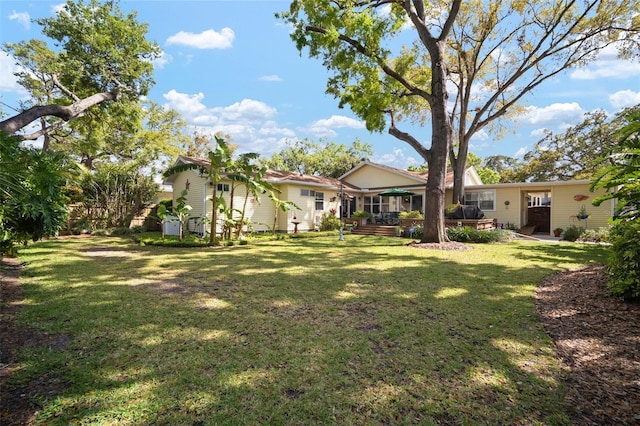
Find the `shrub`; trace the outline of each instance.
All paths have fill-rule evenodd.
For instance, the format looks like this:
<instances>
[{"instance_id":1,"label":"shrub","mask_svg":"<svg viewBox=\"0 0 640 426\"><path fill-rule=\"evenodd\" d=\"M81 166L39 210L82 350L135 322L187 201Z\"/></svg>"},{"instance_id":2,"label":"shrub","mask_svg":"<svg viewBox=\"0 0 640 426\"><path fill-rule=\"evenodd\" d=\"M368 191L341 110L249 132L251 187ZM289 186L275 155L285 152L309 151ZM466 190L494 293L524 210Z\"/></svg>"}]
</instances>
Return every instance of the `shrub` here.
<instances>
[{"instance_id":1,"label":"shrub","mask_svg":"<svg viewBox=\"0 0 640 426\"><path fill-rule=\"evenodd\" d=\"M588 229L584 230L577 240L577 241L582 242L590 242L594 243L609 242L609 234L610 230L609 227L601 227L597 229Z\"/></svg>"},{"instance_id":2,"label":"shrub","mask_svg":"<svg viewBox=\"0 0 640 426\"><path fill-rule=\"evenodd\" d=\"M351 214L351 217L358 218L369 218L372 216L371 213L368 212L363 210L357 210Z\"/></svg>"},{"instance_id":3,"label":"shrub","mask_svg":"<svg viewBox=\"0 0 640 426\"><path fill-rule=\"evenodd\" d=\"M485 243L506 242L511 240L513 234L511 231L498 229L492 230L479 230L469 227L453 227L447 229L447 236L452 241L462 242Z\"/></svg>"},{"instance_id":4,"label":"shrub","mask_svg":"<svg viewBox=\"0 0 640 426\"><path fill-rule=\"evenodd\" d=\"M570 225L564 232L562 236L562 239L568 241L576 241L581 235L584 231L584 228L576 226L577 225Z\"/></svg>"},{"instance_id":5,"label":"shrub","mask_svg":"<svg viewBox=\"0 0 640 426\"><path fill-rule=\"evenodd\" d=\"M640 299L640 219L626 222L620 222L613 226L610 231L610 237L612 244L612 251L607 264L607 271L609 278L608 286L611 294L626 300L636 299Z\"/></svg>"},{"instance_id":6,"label":"shrub","mask_svg":"<svg viewBox=\"0 0 640 426\"><path fill-rule=\"evenodd\" d=\"M447 228L447 236L450 241L476 243L485 243L506 242L511 241L513 237L513 231L496 229L494 230L479 230L469 227L453 227L451 228ZM423 235L423 227L420 225L414 227L414 232L411 238L421 239Z\"/></svg>"},{"instance_id":7,"label":"shrub","mask_svg":"<svg viewBox=\"0 0 640 426\"><path fill-rule=\"evenodd\" d=\"M420 219L424 218L423 214L419 211L418 210L415 210L411 211L404 211L399 213L399 218L402 219Z\"/></svg>"},{"instance_id":8,"label":"shrub","mask_svg":"<svg viewBox=\"0 0 640 426\"><path fill-rule=\"evenodd\" d=\"M322 231L329 231L338 230L342 224L341 219L330 213L324 213L321 218L319 230Z\"/></svg>"}]
</instances>

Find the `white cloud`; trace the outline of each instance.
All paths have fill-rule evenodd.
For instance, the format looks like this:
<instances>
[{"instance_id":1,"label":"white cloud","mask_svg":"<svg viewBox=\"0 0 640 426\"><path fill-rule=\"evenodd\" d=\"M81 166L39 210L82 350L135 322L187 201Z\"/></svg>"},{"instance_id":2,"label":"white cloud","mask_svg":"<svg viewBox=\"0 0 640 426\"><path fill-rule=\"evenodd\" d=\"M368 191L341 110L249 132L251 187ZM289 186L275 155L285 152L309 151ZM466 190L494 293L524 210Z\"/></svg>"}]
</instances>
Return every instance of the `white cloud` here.
<instances>
[{"instance_id":1,"label":"white cloud","mask_svg":"<svg viewBox=\"0 0 640 426\"><path fill-rule=\"evenodd\" d=\"M258 79L261 81L276 82L282 81L282 79L277 75L264 75L266 76L262 76Z\"/></svg>"},{"instance_id":2,"label":"white cloud","mask_svg":"<svg viewBox=\"0 0 640 426\"><path fill-rule=\"evenodd\" d=\"M17 83L17 78L13 75L18 69L13 58L10 55L3 51L0 51L0 74L2 77L0 80L0 91L17 91L20 86Z\"/></svg>"},{"instance_id":3,"label":"white cloud","mask_svg":"<svg viewBox=\"0 0 640 426\"><path fill-rule=\"evenodd\" d=\"M615 93L609 96L609 101L612 106L617 109L621 109L626 107L630 107L635 105L640 104L640 92L635 92L631 90L623 90Z\"/></svg>"},{"instance_id":4,"label":"white cloud","mask_svg":"<svg viewBox=\"0 0 640 426\"><path fill-rule=\"evenodd\" d=\"M516 158L521 158L529 151L527 147L525 146L521 147L515 152L515 153L513 157Z\"/></svg>"},{"instance_id":5,"label":"white cloud","mask_svg":"<svg viewBox=\"0 0 640 426\"><path fill-rule=\"evenodd\" d=\"M15 20L21 24L26 30L30 30L30 17L29 13L25 12L17 12L14 10L9 16L10 21L11 20Z\"/></svg>"},{"instance_id":6,"label":"white cloud","mask_svg":"<svg viewBox=\"0 0 640 426\"><path fill-rule=\"evenodd\" d=\"M576 123L583 119L584 111L577 102L570 103L555 103L542 108L534 106L527 107L526 112L516 119L519 123L524 124L541 126L554 125L561 126Z\"/></svg>"},{"instance_id":7,"label":"white cloud","mask_svg":"<svg viewBox=\"0 0 640 426\"><path fill-rule=\"evenodd\" d=\"M260 130L260 135L265 136L276 136L295 137L295 132L292 130L287 128L279 127L275 121L266 121L262 126Z\"/></svg>"},{"instance_id":8,"label":"white cloud","mask_svg":"<svg viewBox=\"0 0 640 426\"><path fill-rule=\"evenodd\" d=\"M235 37L234 31L229 28L223 28L219 33L211 29L204 31L199 34L181 31L174 35L169 37L166 42L168 44L174 44L192 47L199 49L226 49L232 47L232 44Z\"/></svg>"},{"instance_id":9,"label":"white cloud","mask_svg":"<svg viewBox=\"0 0 640 426\"><path fill-rule=\"evenodd\" d=\"M243 122L252 122L256 123L261 122L277 114L277 110L259 101L248 99L243 99L243 100L226 107L212 109L212 111L219 114L224 121Z\"/></svg>"},{"instance_id":10,"label":"white cloud","mask_svg":"<svg viewBox=\"0 0 640 426\"><path fill-rule=\"evenodd\" d=\"M186 122L201 133L213 135L218 132L230 135L233 143L239 145L238 153L249 152L258 152L263 155L276 152L279 145L279 141L287 137L295 137L295 132L290 129L281 127L272 119L277 113L276 109L262 102L250 99L245 99L227 106L219 106L209 107L204 104L204 97L203 93L191 94L185 94L172 90L162 96L168 101L165 106L172 108L179 112Z\"/></svg>"},{"instance_id":11,"label":"white cloud","mask_svg":"<svg viewBox=\"0 0 640 426\"><path fill-rule=\"evenodd\" d=\"M319 120L313 123L305 130L317 137L324 138L329 138L337 136L337 132L335 132L334 128L346 128L361 129L365 128L365 122L344 116L337 115L333 115L329 118Z\"/></svg>"},{"instance_id":12,"label":"white cloud","mask_svg":"<svg viewBox=\"0 0 640 426\"><path fill-rule=\"evenodd\" d=\"M56 14L66 9L66 3L63 2L52 6L51 9L52 13L55 14Z\"/></svg>"},{"instance_id":13,"label":"white cloud","mask_svg":"<svg viewBox=\"0 0 640 426\"><path fill-rule=\"evenodd\" d=\"M168 63L173 61L173 59L172 55L168 54L164 51L161 51L159 57L155 58L152 62L154 68L158 69L162 69Z\"/></svg>"},{"instance_id":14,"label":"white cloud","mask_svg":"<svg viewBox=\"0 0 640 426\"><path fill-rule=\"evenodd\" d=\"M177 111L182 114L189 123L189 119L201 112L205 111L207 107L200 101L205 98L203 93L199 93L194 95L191 95L180 93L172 89L167 93L162 96L169 102L167 106Z\"/></svg>"},{"instance_id":15,"label":"white cloud","mask_svg":"<svg viewBox=\"0 0 640 426\"><path fill-rule=\"evenodd\" d=\"M570 75L570 79L581 80L592 80L606 78L613 78L624 79L637 76L640 76L640 63L618 58L616 49L614 45L611 45L603 49L597 59L593 63L588 66L574 70Z\"/></svg>"}]
</instances>

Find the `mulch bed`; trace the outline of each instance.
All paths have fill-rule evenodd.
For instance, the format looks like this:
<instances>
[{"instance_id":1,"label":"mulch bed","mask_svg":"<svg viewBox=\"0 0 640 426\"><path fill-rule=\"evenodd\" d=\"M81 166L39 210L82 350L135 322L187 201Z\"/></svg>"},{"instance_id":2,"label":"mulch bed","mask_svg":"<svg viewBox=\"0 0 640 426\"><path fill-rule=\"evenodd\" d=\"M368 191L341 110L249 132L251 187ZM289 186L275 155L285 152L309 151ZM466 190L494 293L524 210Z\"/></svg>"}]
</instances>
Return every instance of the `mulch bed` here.
<instances>
[{"instance_id":1,"label":"mulch bed","mask_svg":"<svg viewBox=\"0 0 640 426\"><path fill-rule=\"evenodd\" d=\"M566 404L571 409L575 425L629 425L640 424L640 304L623 302L607 296L605 277L603 267L595 266L579 270L554 274L543 281L536 294L536 304L543 326L555 343L557 355L566 367L565 385L567 389ZM8 379L16 365L16 352L25 345L49 344L60 337L38 334L30 330L17 327L15 318L24 294L19 281L20 265L16 259L4 258L0 270L0 381L0 425L29 425L39 407L32 404L33 397L43 393L50 397L62 389L59 378L44 377L18 388L9 386ZM434 248L449 250L466 250L469 246L448 243Z\"/></svg>"},{"instance_id":2,"label":"mulch bed","mask_svg":"<svg viewBox=\"0 0 640 426\"><path fill-rule=\"evenodd\" d=\"M606 279L603 266L593 266L584 269L554 274L543 281L536 292L536 305L546 331L554 341L557 355L562 361L567 370L565 384L568 390L566 400L568 406L573 407L575 424L586 425L640 425L640 304L623 302L607 295Z\"/></svg>"}]
</instances>

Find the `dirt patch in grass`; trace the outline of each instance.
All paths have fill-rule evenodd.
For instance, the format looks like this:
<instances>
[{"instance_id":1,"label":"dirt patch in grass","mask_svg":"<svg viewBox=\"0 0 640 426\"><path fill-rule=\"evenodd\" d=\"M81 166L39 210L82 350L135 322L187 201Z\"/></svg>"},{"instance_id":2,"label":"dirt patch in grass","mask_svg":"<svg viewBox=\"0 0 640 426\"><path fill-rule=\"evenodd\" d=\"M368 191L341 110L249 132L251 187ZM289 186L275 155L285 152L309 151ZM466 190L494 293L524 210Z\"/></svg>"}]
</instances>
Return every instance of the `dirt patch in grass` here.
<instances>
[{"instance_id":1,"label":"dirt patch in grass","mask_svg":"<svg viewBox=\"0 0 640 426\"><path fill-rule=\"evenodd\" d=\"M607 295L606 279L603 266L594 266L579 270L555 274L544 280L536 294L536 303L544 327L555 343L557 355L569 371L565 383L568 390L566 401L567 405L574 408L574 420L576 424L587 425L617 424L626 425L640 424L640 304L623 302Z\"/></svg>"},{"instance_id":2,"label":"dirt patch in grass","mask_svg":"<svg viewBox=\"0 0 640 426\"><path fill-rule=\"evenodd\" d=\"M463 243L453 241L440 243L421 243L413 241L406 245L412 247L425 249L444 250L471 250L471 247Z\"/></svg>"}]
</instances>

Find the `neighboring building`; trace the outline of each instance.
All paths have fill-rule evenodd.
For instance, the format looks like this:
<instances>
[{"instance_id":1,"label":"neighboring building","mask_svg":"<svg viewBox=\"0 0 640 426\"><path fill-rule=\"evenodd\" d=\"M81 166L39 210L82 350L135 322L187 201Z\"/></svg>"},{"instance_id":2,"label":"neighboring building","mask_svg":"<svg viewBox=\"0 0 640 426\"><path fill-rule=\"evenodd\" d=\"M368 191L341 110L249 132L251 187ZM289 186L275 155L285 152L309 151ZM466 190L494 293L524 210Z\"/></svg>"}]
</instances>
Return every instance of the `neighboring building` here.
<instances>
[{"instance_id":1,"label":"neighboring building","mask_svg":"<svg viewBox=\"0 0 640 426\"><path fill-rule=\"evenodd\" d=\"M317 229L322 214L331 213L348 219L355 210L364 210L376 215L384 213L417 210L424 212L424 193L427 177L427 172L411 172L384 165L364 161L338 179L271 170L267 171L265 179L281 191L277 196L282 200L292 201L301 208L287 212L277 211L273 202L265 195L247 198L246 216L258 232L271 230L275 221L275 229L280 232L307 231ZM483 210L487 218L495 218L500 225L511 224L518 228L527 225L536 225L539 232L551 233L554 228L560 227L564 228L573 224L593 228L606 225L613 213L614 203L607 201L597 208L591 205L594 194L589 193L589 181L504 184L484 185L474 168L470 166L465 173L465 204L477 205ZM174 201L184 189L188 189L187 204L191 205L192 225L197 227L199 218L210 217L212 189L207 178L200 175L197 170L191 170L168 177L164 183L172 186ZM240 184L235 188L233 202L230 196L233 182L224 178L217 185L218 194L224 197L227 204L241 210L245 200L246 188ZM208 166L207 160L180 156L175 165L189 163ZM378 194L393 187L404 190L409 194L400 196L383 196ZM447 190L445 199L452 200L453 173L449 172L446 179ZM585 221L576 218L579 208L584 204L590 216Z\"/></svg>"}]
</instances>

